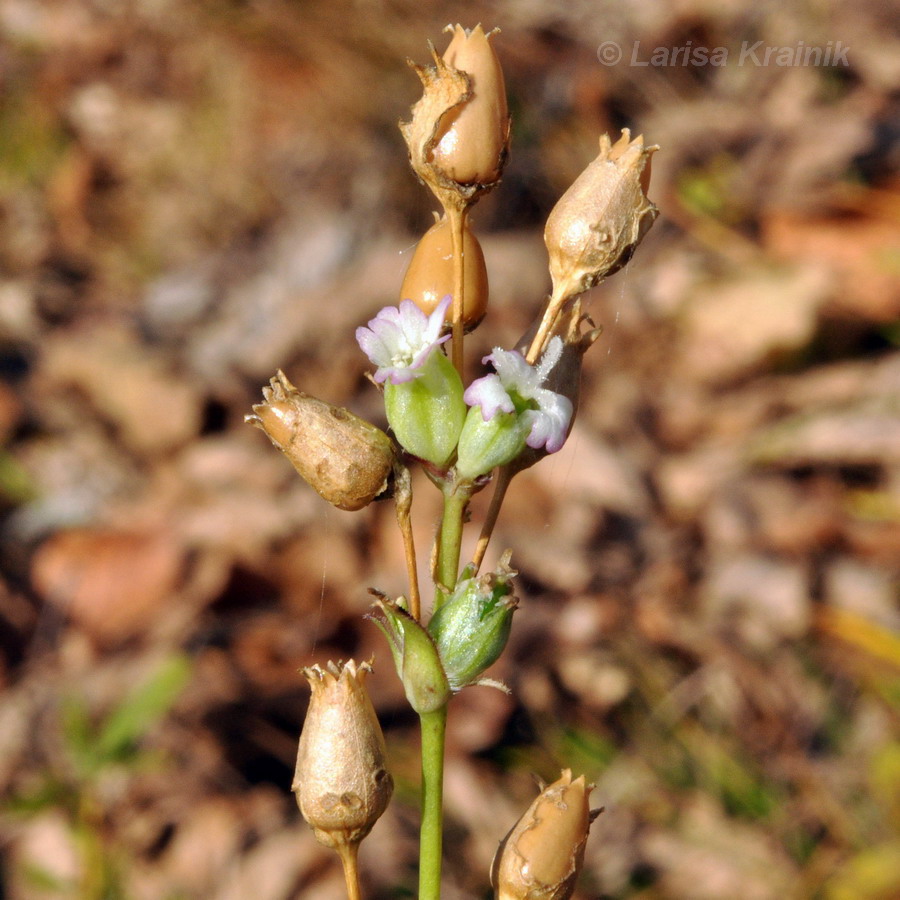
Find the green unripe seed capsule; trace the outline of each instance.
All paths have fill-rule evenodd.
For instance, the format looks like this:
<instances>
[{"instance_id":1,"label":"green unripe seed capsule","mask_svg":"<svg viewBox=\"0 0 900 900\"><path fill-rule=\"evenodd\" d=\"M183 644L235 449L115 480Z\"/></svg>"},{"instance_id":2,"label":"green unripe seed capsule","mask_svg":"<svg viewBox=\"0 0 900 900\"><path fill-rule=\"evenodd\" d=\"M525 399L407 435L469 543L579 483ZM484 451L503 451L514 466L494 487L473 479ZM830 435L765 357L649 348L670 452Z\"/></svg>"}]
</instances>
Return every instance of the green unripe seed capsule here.
<instances>
[{"instance_id":1,"label":"green unripe seed capsule","mask_svg":"<svg viewBox=\"0 0 900 900\"><path fill-rule=\"evenodd\" d=\"M469 409L459 440L458 457L456 468L460 479L472 480L491 471L495 467L505 465L517 457L526 447L527 431L516 413L497 412L490 420L485 421L481 408L476 406Z\"/></svg>"},{"instance_id":2,"label":"green unripe seed capsule","mask_svg":"<svg viewBox=\"0 0 900 900\"><path fill-rule=\"evenodd\" d=\"M464 570L455 590L434 614L428 626L428 631L433 637L451 688L456 691L472 683L499 658L509 638L513 615L518 603L512 592L511 580L516 573L509 566L510 554L508 550L501 559L497 570L476 579L471 568Z\"/></svg>"},{"instance_id":3,"label":"green unripe seed capsule","mask_svg":"<svg viewBox=\"0 0 900 900\"><path fill-rule=\"evenodd\" d=\"M467 408L463 399L463 386L459 374L443 353L437 349L427 360L419 377L396 385L390 382L385 383L385 408L388 421L399 443L410 454L439 466L446 466L454 452L466 415Z\"/></svg>"}]
</instances>

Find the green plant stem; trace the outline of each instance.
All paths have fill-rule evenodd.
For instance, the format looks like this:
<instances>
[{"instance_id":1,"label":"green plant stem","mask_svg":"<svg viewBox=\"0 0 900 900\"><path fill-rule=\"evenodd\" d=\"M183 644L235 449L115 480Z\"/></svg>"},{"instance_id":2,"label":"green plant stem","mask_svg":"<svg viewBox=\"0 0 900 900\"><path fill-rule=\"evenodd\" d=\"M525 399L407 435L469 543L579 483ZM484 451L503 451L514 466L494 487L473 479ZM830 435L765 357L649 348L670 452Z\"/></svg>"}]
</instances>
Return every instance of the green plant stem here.
<instances>
[{"instance_id":1,"label":"green plant stem","mask_svg":"<svg viewBox=\"0 0 900 900\"><path fill-rule=\"evenodd\" d=\"M78 892L79 900L99 900L106 895L107 881L107 865L101 832L101 817L96 800L89 790L85 790L80 799L76 833L80 839L81 849L81 872Z\"/></svg>"},{"instance_id":2,"label":"green plant stem","mask_svg":"<svg viewBox=\"0 0 900 900\"><path fill-rule=\"evenodd\" d=\"M444 752L447 711L446 705L436 711L420 715L422 753L422 814L420 836L419 882L419 900L440 900L441 865L442 861L443 784Z\"/></svg>"},{"instance_id":3,"label":"green plant stem","mask_svg":"<svg viewBox=\"0 0 900 900\"><path fill-rule=\"evenodd\" d=\"M456 585L458 573L464 514L471 493L466 490L460 490L458 486L449 486L444 492L444 507L440 533L437 579L438 583L451 591ZM440 590L435 595L435 609L439 608L443 599Z\"/></svg>"}]
</instances>

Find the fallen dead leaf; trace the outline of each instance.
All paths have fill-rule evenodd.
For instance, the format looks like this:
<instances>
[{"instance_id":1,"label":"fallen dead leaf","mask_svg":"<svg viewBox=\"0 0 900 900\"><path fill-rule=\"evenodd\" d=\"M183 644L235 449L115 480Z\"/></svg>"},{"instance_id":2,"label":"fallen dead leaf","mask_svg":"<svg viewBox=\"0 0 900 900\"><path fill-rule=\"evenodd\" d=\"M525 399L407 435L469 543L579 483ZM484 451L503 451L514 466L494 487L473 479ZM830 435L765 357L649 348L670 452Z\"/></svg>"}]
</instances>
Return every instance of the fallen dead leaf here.
<instances>
[{"instance_id":1,"label":"fallen dead leaf","mask_svg":"<svg viewBox=\"0 0 900 900\"><path fill-rule=\"evenodd\" d=\"M163 533L127 533L95 528L85 528L58 533L47 540L34 555L31 573L34 587L46 601L68 616L102 645L115 645L139 635L149 627L172 600L182 569L183 560L181 548Z\"/></svg>"}]
</instances>

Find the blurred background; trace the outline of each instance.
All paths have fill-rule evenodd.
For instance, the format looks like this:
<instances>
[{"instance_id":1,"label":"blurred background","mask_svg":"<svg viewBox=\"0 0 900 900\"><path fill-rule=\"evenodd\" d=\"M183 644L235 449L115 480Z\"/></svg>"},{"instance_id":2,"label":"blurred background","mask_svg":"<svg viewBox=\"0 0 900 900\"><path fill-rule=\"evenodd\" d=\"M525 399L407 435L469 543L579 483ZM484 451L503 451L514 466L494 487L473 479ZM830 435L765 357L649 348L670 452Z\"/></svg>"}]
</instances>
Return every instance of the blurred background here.
<instances>
[{"instance_id":1,"label":"blurred background","mask_svg":"<svg viewBox=\"0 0 900 900\"><path fill-rule=\"evenodd\" d=\"M297 668L332 658L376 658L372 684L397 785L395 800L360 852L369 900L415 896L417 733L381 636L367 620L368 587L404 592L402 552L388 503L345 514L321 501L244 417L279 366L302 389L379 422L382 414L352 330L390 302L435 204L410 173L397 124L421 92L406 57L424 63L447 22L496 26L513 119L512 157L501 186L473 211L492 282L492 308L468 345L472 360L495 344L510 346L530 324L550 286L540 229L554 201L596 153L598 134L628 127L659 145L650 193L662 214L630 265L591 293L589 313L606 330L587 358L580 418L564 451L514 481L491 551L513 548L521 602L508 651L493 672L513 693L469 688L453 703L447 776L446 899L490 897L487 873L496 844L535 795L532 773L551 781L566 766L596 782L592 804L607 807L593 827L577 898L889 900L900 895L900 351L900 9L892 2L646 0L421 4L413 0L0 0L0 795L1 897L13 900L342 898L341 870L299 817L289 785L309 691ZM424 560L432 538L437 492L417 480L416 530Z\"/></svg>"}]
</instances>

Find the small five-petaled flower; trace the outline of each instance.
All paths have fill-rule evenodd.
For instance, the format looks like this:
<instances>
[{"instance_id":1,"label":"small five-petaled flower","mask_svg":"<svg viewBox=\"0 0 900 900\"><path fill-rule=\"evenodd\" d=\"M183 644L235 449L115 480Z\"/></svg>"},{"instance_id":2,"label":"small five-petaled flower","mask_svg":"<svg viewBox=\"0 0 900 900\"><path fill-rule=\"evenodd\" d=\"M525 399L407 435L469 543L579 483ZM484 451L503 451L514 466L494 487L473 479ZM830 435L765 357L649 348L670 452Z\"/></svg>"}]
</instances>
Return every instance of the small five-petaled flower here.
<instances>
[{"instance_id":1,"label":"small five-petaled flower","mask_svg":"<svg viewBox=\"0 0 900 900\"><path fill-rule=\"evenodd\" d=\"M422 374L424 364L438 346L450 338L450 334L441 335L445 318L451 299L448 294L428 316L409 299L403 299L398 307L385 307L364 327L356 328L356 339L363 351L377 368L374 377L375 381L381 383L387 380L396 385L413 380Z\"/></svg>"},{"instance_id":2,"label":"small five-petaled flower","mask_svg":"<svg viewBox=\"0 0 900 900\"><path fill-rule=\"evenodd\" d=\"M480 407L484 421L491 421L498 411L509 413L519 412L519 423L527 432L526 444L533 449L545 448L549 454L555 452L564 445L573 411L572 403L563 395L542 387L549 373L558 362L563 350L562 339L554 336L537 366L530 366L519 352L496 348L482 360L493 365L496 372L475 380L464 393L466 405Z\"/></svg>"}]
</instances>

